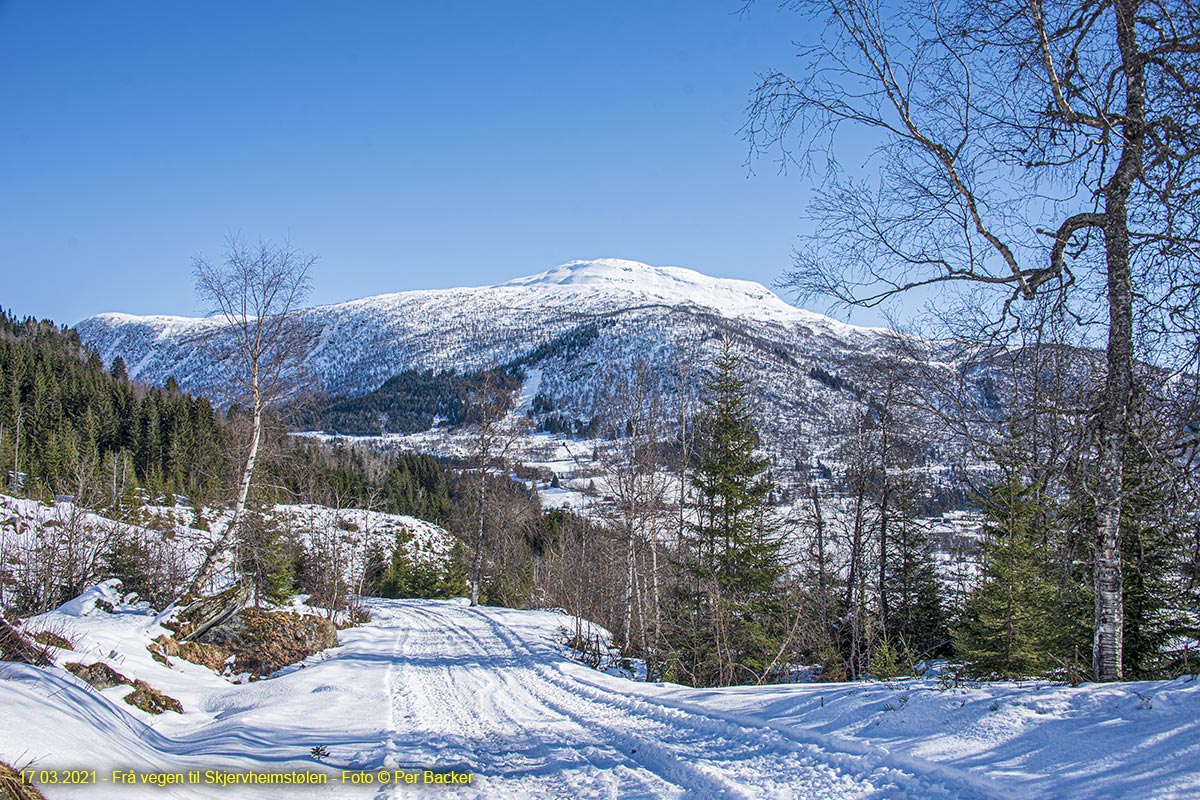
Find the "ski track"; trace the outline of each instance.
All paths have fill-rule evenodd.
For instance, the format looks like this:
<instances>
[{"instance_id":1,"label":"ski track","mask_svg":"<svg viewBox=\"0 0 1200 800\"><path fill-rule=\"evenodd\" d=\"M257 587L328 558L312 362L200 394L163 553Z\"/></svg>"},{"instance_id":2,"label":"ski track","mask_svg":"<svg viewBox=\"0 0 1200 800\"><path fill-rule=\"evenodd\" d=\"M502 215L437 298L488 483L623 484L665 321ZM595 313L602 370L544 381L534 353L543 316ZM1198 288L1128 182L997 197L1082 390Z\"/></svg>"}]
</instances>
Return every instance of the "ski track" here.
<instances>
[{"instance_id":1,"label":"ski track","mask_svg":"<svg viewBox=\"0 0 1200 800\"><path fill-rule=\"evenodd\" d=\"M385 678L387 738L379 752L386 767L467 771L477 775L472 786L438 789L443 797L586 798L777 798L781 800L915 797L926 798L1007 797L979 777L909 759L895 759L881 749L861 747L831 752L829 741L806 741L795 733L656 700L612 686L573 677L564 668L575 668L548 648L529 642L485 610L444 603L411 602L376 606L375 624L396 631ZM412 796L411 787L393 786L379 790L378 799Z\"/></svg>"}]
</instances>

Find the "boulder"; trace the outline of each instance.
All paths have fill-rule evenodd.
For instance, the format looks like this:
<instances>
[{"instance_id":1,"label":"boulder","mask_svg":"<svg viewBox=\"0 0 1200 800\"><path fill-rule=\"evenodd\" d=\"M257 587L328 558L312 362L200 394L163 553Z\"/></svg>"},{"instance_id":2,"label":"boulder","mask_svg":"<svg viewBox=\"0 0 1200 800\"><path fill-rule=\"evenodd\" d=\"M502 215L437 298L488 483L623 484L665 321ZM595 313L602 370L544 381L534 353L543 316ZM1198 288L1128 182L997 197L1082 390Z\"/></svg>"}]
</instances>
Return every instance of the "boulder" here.
<instances>
[{"instance_id":1,"label":"boulder","mask_svg":"<svg viewBox=\"0 0 1200 800\"><path fill-rule=\"evenodd\" d=\"M236 669L258 675L268 675L288 665L296 663L318 652L338 645L337 629L328 619L312 615L247 608L240 615L241 629L230 644L237 659Z\"/></svg>"},{"instance_id":2,"label":"boulder","mask_svg":"<svg viewBox=\"0 0 1200 800\"><path fill-rule=\"evenodd\" d=\"M104 662L98 662L88 665L77 662L65 664L66 669L98 690L105 689L120 685L132 685L131 681L123 675Z\"/></svg>"},{"instance_id":3,"label":"boulder","mask_svg":"<svg viewBox=\"0 0 1200 800\"><path fill-rule=\"evenodd\" d=\"M169 666L169 658L180 658L206 667L220 674L224 669L226 661L231 654L227 648L214 644L191 641L180 642L168 635L160 635L147 648L156 659Z\"/></svg>"},{"instance_id":4,"label":"boulder","mask_svg":"<svg viewBox=\"0 0 1200 800\"><path fill-rule=\"evenodd\" d=\"M181 642L199 639L212 629L229 621L245 606L249 598L248 591L242 583L237 584L213 596L200 597L183 608L177 615L174 621L175 638Z\"/></svg>"},{"instance_id":5,"label":"boulder","mask_svg":"<svg viewBox=\"0 0 1200 800\"><path fill-rule=\"evenodd\" d=\"M181 658L223 673L230 657L234 658L233 671L247 672L256 677L266 676L321 651L338 645L337 629L331 621L319 616L252 608L239 608L218 621L215 615L205 614L207 624L199 634L191 625L192 616L179 615L183 622L177 630L190 632L187 638L160 636L147 647L156 660L169 665L169 658Z\"/></svg>"},{"instance_id":6,"label":"boulder","mask_svg":"<svg viewBox=\"0 0 1200 800\"><path fill-rule=\"evenodd\" d=\"M157 715L167 711L178 713L183 713L183 707L179 701L158 691L142 680L135 680L134 685L134 690L123 698L126 703L152 714Z\"/></svg>"}]
</instances>

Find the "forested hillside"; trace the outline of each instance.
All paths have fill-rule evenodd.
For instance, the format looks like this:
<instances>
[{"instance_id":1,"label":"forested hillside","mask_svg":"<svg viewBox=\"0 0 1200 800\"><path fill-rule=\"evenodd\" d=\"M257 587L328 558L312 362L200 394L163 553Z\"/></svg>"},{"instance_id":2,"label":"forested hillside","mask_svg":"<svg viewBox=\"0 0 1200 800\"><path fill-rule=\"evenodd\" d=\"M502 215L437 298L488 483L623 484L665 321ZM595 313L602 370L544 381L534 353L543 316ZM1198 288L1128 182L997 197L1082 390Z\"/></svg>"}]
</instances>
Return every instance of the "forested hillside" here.
<instances>
[{"instance_id":1,"label":"forested hillside","mask_svg":"<svg viewBox=\"0 0 1200 800\"><path fill-rule=\"evenodd\" d=\"M8 311L0 314L0 460L7 472L10 487L14 481L30 493L75 495L85 491L108 490L108 502L116 502L123 493L139 486L168 502L173 494L183 494L201 501L214 497L222 480L222 457L227 444L225 431L208 400L182 392L172 378L161 388L131 383L121 358L105 366L95 349L83 347L75 330L30 318L20 320Z\"/></svg>"},{"instance_id":2,"label":"forested hillside","mask_svg":"<svg viewBox=\"0 0 1200 800\"><path fill-rule=\"evenodd\" d=\"M349 435L376 435L416 433L430 429L437 423L456 426L469 421L471 393L479 390L488 380L494 380L511 393L521 384L511 370L495 369L463 374L453 370L437 372L405 370L390 378L378 388L361 396L338 398L308 398L295 417L294 424L299 430L320 430Z\"/></svg>"},{"instance_id":3,"label":"forested hillside","mask_svg":"<svg viewBox=\"0 0 1200 800\"><path fill-rule=\"evenodd\" d=\"M320 409L348 426L419 427L441 418L461 445L443 457L350 444L344 438L289 437L284 419L267 415L261 460L231 567L259 596L279 598L296 589L327 591L330 562L347 569L338 547L297 543L277 508L306 503L333 510L332 526L351 538L362 532L359 522L340 529L338 509L407 515L443 525L457 537L452 575L423 574L395 543L356 560L352 582L360 593L438 595L476 585L482 602L521 607L559 606L610 627L626 654L644 658L649 675L700 685L793 680L806 674L848 679L906 673L932 657L953 657L975 676L1083 675L1087 666L1093 600L1087 429L1088 384L1079 381L1078 350L1048 345L981 351L970 369L1010 379L983 392L924 394L929 384L901 363L848 376L812 369L812 380L857 397L857 413L840 421L847 434L815 461L764 456L755 370L746 368L744 339L730 336L713 364L700 365L691 393L666 393L655 371L640 359L600 366L586 445L591 457L556 470L523 466L510 445L551 409L534 373L401 373L372 393ZM0 348L3 387L2 456L21 478L8 491L33 497L72 496L78 504L129 522L145 508L185 503L219 527L233 496L248 430L247 414L236 405L221 413L169 380L160 389L131 382L120 360L108 366L70 330L8 315ZM1198 553L1188 457L1173 444L1181 427L1177 383L1164 387L1148 368L1133 416L1138 449L1121 529L1127 675L1150 677L1179 674L1195 659ZM185 588L181 578L143 567L157 551L152 537L135 546L123 540L38 591L36 606L47 606L95 579L119 577L160 599ZM956 435L976 449L970 459L988 468L942 472L927 454ZM951 496L975 509L975 525L936 535L927 516ZM567 490L590 498L586 513L543 509L540 493ZM518 389L530 407L516 408Z\"/></svg>"},{"instance_id":4,"label":"forested hillside","mask_svg":"<svg viewBox=\"0 0 1200 800\"><path fill-rule=\"evenodd\" d=\"M333 305L295 309L295 325L304 332L304 363L313 391L333 398L327 407L300 418L305 428L371 435L427 430L435 419L457 423L463 397L482 373L521 369L527 376L538 375L536 421L547 431L592 435L611 370L641 362L649 365L663 391L676 397L698 387L724 336L733 336L762 401L760 424L764 448L774 453L807 456L829 447L847 433L847 420L861 410L863 399L854 390L855 374L894 362L937 364L935 381L953 380L953 359L930 342L914 338L898 349L895 335L885 330L857 327L792 306L760 284L712 277L681 267L658 267L617 258L570 262L547 271L493 286L393 293ZM133 378L160 385L171 375L189 389L214 397L221 391L222 361L196 342L208 336L219 340L229 329L219 320L101 313L78 324L85 342L96 345L107 361L121 355L131 366Z\"/></svg>"},{"instance_id":5,"label":"forested hillside","mask_svg":"<svg viewBox=\"0 0 1200 800\"><path fill-rule=\"evenodd\" d=\"M186 549L207 545L195 538L222 527L237 479L237 463L246 440L246 415L236 406L221 414L207 400L181 390L172 379L161 389L131 381L120 358L108 365L68 327L4 313L0 341L0 452L8 478L0 492L51 504L38 514L26 508L4 519L0 599L14 611L35 612L52 608L95 582L116 577L142 596L164 605L186 588ZM340 539L364 534L362 514L406 515L460 532L472 530L478 515L477 480L485 479L489 531L482 597L491 602L522 606L543 600L580 607L600 618L610 617L621 603L615 556L600 558L608 547L594 525L563 512L544 514L534 493L500 474L469 474L428 455L320 443L290 436L282 419L272 417L265 432L264 457L239 542L238 576L266 597L282 597L292 590L327 591L331 575L348 570ZM363 554L353 578L357 592L429 597L464 591L461 547L450 554L449 573L430 569L406 555L405 537ZM296 539L290 503L328 509L328 538ZM453 412L468 422L472 413L461 401ZM453 379L452 385L470 388L471 380Z\"/></svg>"},{"instance_id":6,"label":"forested hillside","mask_svg":"<svg viewBox=\"0 0 1200 800\"><path fill-rule=\"evenodd\" d=\"M178 495L197 506L222 502L222 492L231 479L230 454L237 446L238 407L223 415L216 413L207 399L182 391L172 378L161 388L132 382L120 357L105 366L94 348L83 346L75 330L30 318L20 320L7 311L0 318L0 461L7 472L7 485L31 496L80 495L81 501L114 506L140 488L147 503L172 505ZM324 450L312 444L287 440L282 422L276 419L271 431L273 445L268 465L271 476L262 499L282 502L303 496L315 500L338 498L346 505L365 505L371 497L380 510L437 521L445 518L447 507L446 480L442 468L434 458L412 454L368 457L356 450Z\"/></svg>"}]
</instances>

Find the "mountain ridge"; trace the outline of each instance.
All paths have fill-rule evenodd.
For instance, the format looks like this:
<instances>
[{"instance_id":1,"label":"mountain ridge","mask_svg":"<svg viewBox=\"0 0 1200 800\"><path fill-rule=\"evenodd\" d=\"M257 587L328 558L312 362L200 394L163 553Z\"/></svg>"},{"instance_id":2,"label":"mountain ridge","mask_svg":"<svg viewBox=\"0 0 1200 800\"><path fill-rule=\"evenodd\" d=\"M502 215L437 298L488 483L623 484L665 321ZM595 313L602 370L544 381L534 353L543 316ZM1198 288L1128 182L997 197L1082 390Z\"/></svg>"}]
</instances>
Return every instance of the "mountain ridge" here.
<instances>
[{"instance_id":1,"label":"mountain ridge","mask_svg":"<svg viewBox=\"0 0 1200 800\"><path fill-rule=\"evenodd\" d=\"M565 431L586 427L600 413L614 374L641 362L649 366L665 396L677 396L680 372L687 372L697 390L724 337L732 338L762 408L759 419L767 447L780 454L827 448L864 407L864 399L854 387L859 371L878 368L894 356L891 331L851 325L790 305L765 286L751 281L713 277L682 267L657 267L618 258L574 261L493 286L399 292L299 310L310 344L307 366L327 395L344 398L367 395L401 372L452 371L465 374L512 365L539 370L539 413ZM133 377L159 385L171 376L188 389L216 394L222 371L197 345L197 339L222 328L217 319L101 314L79 323L80 336L108 361L121 355ZM913 349L933 348L933 344L912 340Z\"/></svg>"},{"instance_id":2,"label":"mountain ridge","mask_svg":"<svg viewBox=\"0 0 1200 800\"><path fill-rule=\"evenodd\" d=\"M675 305L687 303L720 311L725 314L765 320L796 321L832 327L849 332L878 333L886 329L850 324L788 303L765 285L754 281L711 276L689 268L676 266L654 266L633 260L613 258L599 258L569 261L545 271L495 284L388 292L308 307L305 311L332 310L348 307L378 306L410 298L426 298L492 291L507 293L511 290L539 290L555 298L576 298L594 288L593 294L620 293L642 298L652 304ZM114 311L95 314L79 323L83 325L99 320L125 324L136 322L171 324L195 324L208 319L213 326L222 324L217 318L153 314L140 315Z\"/></svg>"}]
</instances>

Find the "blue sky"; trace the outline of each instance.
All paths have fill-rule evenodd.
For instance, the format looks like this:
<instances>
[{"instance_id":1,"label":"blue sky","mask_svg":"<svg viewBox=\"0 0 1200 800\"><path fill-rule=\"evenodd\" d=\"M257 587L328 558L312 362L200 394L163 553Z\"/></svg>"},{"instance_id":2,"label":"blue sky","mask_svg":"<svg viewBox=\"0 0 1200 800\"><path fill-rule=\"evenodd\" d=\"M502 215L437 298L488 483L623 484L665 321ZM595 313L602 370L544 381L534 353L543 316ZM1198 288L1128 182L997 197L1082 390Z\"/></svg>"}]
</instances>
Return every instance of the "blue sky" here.
<instances>
[{"instance_id":1,"label":"blue sky","mask_svg":"<svg viewBox=\"0 0 1200 800\"><path fill-rule=\"evenodd\" d=\"M0 306L70 324L98 311L197 314L190 271L193 256L219 257L227 234L290 241L318 258L312 302L325 303L392 291L502 282L577 258L620 257L773 283L787 267L802 221L808 182L761 161L750 176L740 129L757 71L791 67L804 19L763 2L742 15L740 0L578 3L574 2L59 2L0 0L0 257L4 277Z\"/></svg>"}]
</instances>

